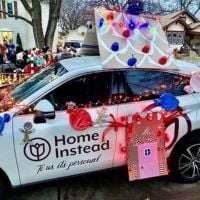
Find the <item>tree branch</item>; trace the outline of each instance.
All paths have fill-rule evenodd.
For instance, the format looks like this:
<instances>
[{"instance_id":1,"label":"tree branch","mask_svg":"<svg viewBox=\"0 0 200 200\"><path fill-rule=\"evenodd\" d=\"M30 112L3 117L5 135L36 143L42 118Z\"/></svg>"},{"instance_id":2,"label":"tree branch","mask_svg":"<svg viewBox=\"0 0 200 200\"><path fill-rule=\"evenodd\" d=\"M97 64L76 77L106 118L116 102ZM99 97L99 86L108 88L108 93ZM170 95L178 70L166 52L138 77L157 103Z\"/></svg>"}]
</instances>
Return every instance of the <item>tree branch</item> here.
<instances>
[{"instance_id":1,"label":"tree branch","mask_svg":"<svg viewBox=\"0 0 200 200\"><path fill-rule=\"evenodd\" d=\"M24 17L17 15L12 15L7 12L0 10L0 13L3 13L9 16L10 17L11 17L15 18L20 19L30 24L31 25L33 25L31 21Z\"/></svg>"},{"instance_id":2,"label":"tree branch","mask_svg":"<svg viewBox=\"0 0 200 200\"><path fill-rule=\"evenodd\" d=\"M21 0L21 2L26 10L29 14L31 17L32 15L32 9L27 1L28 0Z\"/></svg>"}]
</instances>

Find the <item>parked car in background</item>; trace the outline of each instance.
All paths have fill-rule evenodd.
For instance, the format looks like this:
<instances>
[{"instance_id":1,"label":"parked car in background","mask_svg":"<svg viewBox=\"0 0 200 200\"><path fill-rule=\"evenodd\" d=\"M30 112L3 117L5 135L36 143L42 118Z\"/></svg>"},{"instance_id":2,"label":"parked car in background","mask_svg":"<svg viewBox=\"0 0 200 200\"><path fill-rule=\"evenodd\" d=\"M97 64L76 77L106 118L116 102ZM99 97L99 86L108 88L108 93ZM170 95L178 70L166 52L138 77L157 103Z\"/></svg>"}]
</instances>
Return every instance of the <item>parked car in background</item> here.
<instances>
[{"instance_id":1,"label":"parked car in background","mask_svg":"<svg viewBox=\"0 0 200 200\"><path fill-rule=\"evenodd\" d=\"M66 51L71 52L71 53L76 55L79 56L81 55L80 51L82 46L82 43L79 41L67 41L66 43L65 41L64 47L63 47Z\"/></svg>"}]
</instances>

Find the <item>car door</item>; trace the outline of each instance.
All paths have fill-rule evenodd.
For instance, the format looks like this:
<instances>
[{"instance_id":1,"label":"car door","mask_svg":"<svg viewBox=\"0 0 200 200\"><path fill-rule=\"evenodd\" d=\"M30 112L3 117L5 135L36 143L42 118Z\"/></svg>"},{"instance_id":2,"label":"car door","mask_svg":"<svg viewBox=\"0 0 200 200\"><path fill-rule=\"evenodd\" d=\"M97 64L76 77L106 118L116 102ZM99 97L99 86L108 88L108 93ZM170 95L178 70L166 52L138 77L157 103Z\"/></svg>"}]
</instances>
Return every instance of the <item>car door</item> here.
<instances>
[{"instance_id":1,"label":"car door","mask_svg":"<svg viewBox=\"0 0 200 200\"><path fill-rule=\"evenodd\" d=\"M164 93L170 93L174 95L180 101L179 106L181 111L178 116L170 120L168 124L166 124L167 128L165 132L166 132L166 148L169 152L177 141L181 137L186 133L191 130L191 123L196 121L196 114L195 107L197 106L197 102L195 98L191 95L186 94L183 90L185 84L187 84L188 80L184 79L181 75L177 75L172 73L152 70L127 70L122 72L121 73L121 84L123 100L120 102L118 110L118 121L121 123L127 123L132 122L132 118L133 114L138 113L142 113L146 107L147 108L154 103L153 99L158 99ZM123 165L127 163L126 146L126 139L127 127L125 128L120 128L117 137L116 152L114 160L115 160L114 166L118 166Z\"/></svg>"},{"instance_id":2,"label":"car door","mask_svg":"<svg viewBox=\"0 0 200 200\"><path fill-rule=\"evenodd\" d=\"M190 83L190 80L191 76L182 74L173 74L173 88L172 94L178 99L180 103L179 102L180 115L176 118L172 119L171 123L170 121L166 130L166 131L169 137L169 140L166 145L168 152L170 152L177 141L187 133L190 133L191 131L199 128L199 124L197 116L199 105L198 99L196 99L195 94L192 94L188 93L187 89Z\"/></svg>"},{"instance_id":3,"label":"car door","mask_svg":"<svg viewBox=\"0 0 200 200\"><path fill-rule=\"evenodd\" d=\"M102 72L100 73L87 74L75 78L54 89L46 95L22 112L17 114L13 119L14 141L21 182L23 184L74 175L100 170L112 167L115 149L116 135L115 131L111 124L111 119L117 116L117 105L110 103L110 96L112 96L112 72ZM42 113L37 111L38 103L44 100L53 105L55 110L55 119L44 118L44 114L48 115L51 113ZM48 106L44 105L44 110Z\"/></svg>"}]
</instances>

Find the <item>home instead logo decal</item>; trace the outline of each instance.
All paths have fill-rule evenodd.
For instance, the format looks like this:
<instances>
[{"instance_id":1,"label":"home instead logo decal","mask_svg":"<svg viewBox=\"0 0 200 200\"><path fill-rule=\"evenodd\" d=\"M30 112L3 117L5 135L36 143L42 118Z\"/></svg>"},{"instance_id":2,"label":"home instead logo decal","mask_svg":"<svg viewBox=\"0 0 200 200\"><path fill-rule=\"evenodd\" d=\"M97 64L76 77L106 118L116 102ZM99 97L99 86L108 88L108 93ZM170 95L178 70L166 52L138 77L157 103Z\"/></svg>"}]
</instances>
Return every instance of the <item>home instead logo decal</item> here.
<instances>
[{"instance_id":1,"label":"home instead logo decal","mask_svg":"<svg viewBox=\"0 0 200 200\"><path fill-rule=\"evenodd\" d=\"M49 155L51 151L51 147L48 141L42 138L35 138L30 140L30 145L28 142L24 147L24 154L26 157L27 158L32 161L41 161L47 158Z\"/></svg>"},{"instance_id":2,"label":"home instead logo decal","mask_svg":"<svg viewBox=\"0 0 200 200\"><path fill-rule=\"evenodd\" d=\"M54 143L51 144L46 140L42 138L34 138L30 140L29 141L24 147L24 153L27 159L31 160L32 161L41 161L47 158L52 151L52 155L53 155L53 153L56 159L69 157L73 156L77 156L77 157L82 154L90 154L97 153L97 154L101 153L110 149L110 141L108 140L101 142L101 138L99 133L92 133L94 134L89 134L70 136L62 135L58 136L54 136Z\"/></svg>"}]
</instances>

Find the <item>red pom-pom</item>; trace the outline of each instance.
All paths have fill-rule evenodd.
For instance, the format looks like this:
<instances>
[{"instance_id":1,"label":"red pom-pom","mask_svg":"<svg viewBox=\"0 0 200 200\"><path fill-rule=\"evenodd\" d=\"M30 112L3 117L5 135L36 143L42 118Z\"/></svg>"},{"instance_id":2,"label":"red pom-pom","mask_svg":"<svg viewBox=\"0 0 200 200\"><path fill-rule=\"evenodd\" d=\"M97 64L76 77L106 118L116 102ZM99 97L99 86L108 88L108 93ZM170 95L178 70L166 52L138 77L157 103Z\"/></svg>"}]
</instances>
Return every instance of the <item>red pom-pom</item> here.
<instances>
[{"instance_id":1,"label":"red pom-pom","mask_svg":"<svg viewBox=\"0 0 200 200\"><path fill-rule=\"evenodd\" d=\"M121 153L127 153L127 147L121 147L120 151L121 149Z\"/></svg>"},{"instance_id":2,"label":"red pom-pom","mask_svg":"<svg viewBox=\"0 0 200 200\"><path fill-rule=\"evenodd\" d=\"M164 65L167 63L168 59L168 57L166 56L164 56L159 59L159 64Z\"/></svg>"},{"instance_id":3,"label":"red pom-pom","mask_svg":"<svg viewBox=\"0 0 200 200\"><path fill-rule=\"evenodd\" d=\"M145 45L142 49L142 52L145 53L149 53L150 47L149 45Z\"/></svg>"},{"instance_id":4,"label":"red pom-pom","mask_svg":"<svg viewBox=\"0 0 200 200\"><path fill-rule=\"evenodd\" d=\"M124 30L122 34L124 36L122 37L128 38L130 35L130 30L126 29L127 30Z\"/></svg>"},{"instance_id":5,"label":"red pom-pom","mask_svg":"<svg viewBox=\"0 0 200 200\"><path fill-rule=\"evenodd\" d=\"M113 10L117 12L120 12L120 10L119 6L114 6Z\"/></svg>"},{"instance_id":6,"label":"red pom-pom","mask_svg":"<svg viewBox=\"0 0 200 200\"><path fill-rule=\"evenodd\" d=\"M71 126L76 130L81 131L87 129L89 127L93 126L93 123L90 115L86 110L82 109L74 109L76 110L71 110L71 112L69 114L69 118Z\"/></svg>"},{"instance_id":7,"label":"red pom-pom","mask_svg":"<svg viewBox=\"0 0 200 200\"><path fill-rule=\"evenodd\" d=\"M108 22L109 21L113 21L114 17L114 14L112 12L108 14L106 18Z\"/></svg>"},{"instance_id":8,"label":"red pom-pom","mask_svg":"<svg viewBox=\"0 0 200 200\"><path fill-rule=\"evenodd\" d=\"M126 116L121 116L121 120L122 122L126 121Z\"/></svg>"},{"instance_id":9,"label":"red pom-pom","mask_svg":"<svg viewBox=\"0 0 200 200\"><path fill-rule=\"evenodd\" d=\"M124 27L124 23L123 22L119 22L119 27L122 28Z\"/></svg>"}]
</instances>

